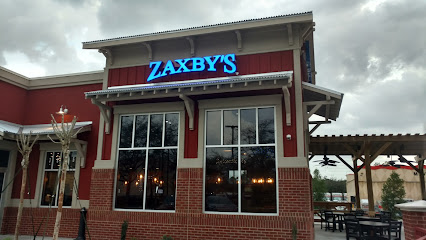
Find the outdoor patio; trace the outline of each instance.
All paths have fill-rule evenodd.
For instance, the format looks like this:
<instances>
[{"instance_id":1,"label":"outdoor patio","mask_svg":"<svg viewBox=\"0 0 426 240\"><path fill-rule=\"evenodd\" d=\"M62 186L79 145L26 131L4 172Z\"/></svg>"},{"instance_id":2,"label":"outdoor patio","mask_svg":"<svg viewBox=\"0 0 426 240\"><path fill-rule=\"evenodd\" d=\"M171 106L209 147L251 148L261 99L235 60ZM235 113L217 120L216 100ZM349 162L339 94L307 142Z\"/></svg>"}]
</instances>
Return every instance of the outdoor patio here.
<instances>
[{"instance_id":1,"label":"outdoor patio","mask_svg":"<svg viewBox=\"0 0 426 240\"><path fill-rule=\"evenodd\" d=\"M315 222L314 226L315 232L315 239L317 240L321 240L325 239L330 240L339 240L346 239L346 235L345 231L340 232L339 230L333 232L329 230L327 231L325 231L324 227L322 230L319 222ZM405 240L404 228L402 228L401 239L401 240Z\"/></svg>"}]
</instances>

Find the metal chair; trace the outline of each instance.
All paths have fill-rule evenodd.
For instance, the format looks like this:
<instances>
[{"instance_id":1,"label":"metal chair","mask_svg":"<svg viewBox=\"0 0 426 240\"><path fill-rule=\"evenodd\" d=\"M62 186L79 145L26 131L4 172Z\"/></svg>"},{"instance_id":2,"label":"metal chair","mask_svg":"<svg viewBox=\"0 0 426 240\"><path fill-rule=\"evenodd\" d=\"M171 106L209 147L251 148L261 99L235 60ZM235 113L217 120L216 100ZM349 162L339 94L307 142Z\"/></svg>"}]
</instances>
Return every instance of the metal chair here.
<instances>
[{"instance_id":1,"label":"metal chair","mask_svg":"<svg viewBox=\"0 0 426 240\"><path fill-rule=\"evenodd\" d=\"M346 240L349 240L350 238L354 238L358 240L364 239L364 236L361 230L361 225L360 227L359 222L356 218L354 219L350 219L346 220L345 218L346 234Z\"/></svg>"},{"instance_id":2,"label":"metal chair","mask_svg":"<svg viewBox=\"0 0 426 240\"><path fill-rule=\"evenodd\" d=\"M402 223L403 222L397 221L390 221L390 224L387 233L388 234L383 237L384 239L395 240L399 240L401 239Z\"/></svg>"},{"instance_id":3,"label":"metal chair","mask_svg":"<svg viewBox=\"0 0 426 240\"><path fill-rule=\"evenodd\" d=\"M333 233L336 229L336 219L334 213L330 211L325 211L324 214L325 228L326 231L330 229L332 229ZM332 224L332 227L329 226Z\"/></svg>"}]
</instances>

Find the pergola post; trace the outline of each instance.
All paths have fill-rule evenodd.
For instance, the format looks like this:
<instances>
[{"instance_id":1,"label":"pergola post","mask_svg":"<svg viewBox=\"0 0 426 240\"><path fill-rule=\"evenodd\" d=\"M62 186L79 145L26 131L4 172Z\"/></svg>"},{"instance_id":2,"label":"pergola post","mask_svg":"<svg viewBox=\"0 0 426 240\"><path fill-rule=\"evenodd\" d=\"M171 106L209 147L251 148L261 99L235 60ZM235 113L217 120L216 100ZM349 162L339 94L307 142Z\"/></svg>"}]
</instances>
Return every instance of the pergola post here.
<instances>
[{"instance_id":1,"label":"pergola post","mask_svg":"<svg viewBox=\"0 0 426 240\"><path fill-rule=\"evenodd\" d=\"M354 157L353 160L354 177L355 187L355 192L356 208L357 210L361 208L360 198L359 183L359 177L358 172L359 170L357 166L357 162L358 158Z\"/></svg>"},{"instance_id":2,"label":"pergola post","mask_svg":"<svg viewBox=\"0 0 426 240\"><path fill-rule=\"evenodd\" d=\"M419 173L420 180L420 184L421 190L422 200L426 200L426 193L425 184L424 167L424 161L420 161L418 164L419 169L418 173Z\"/></svg>"},{"instance_id":3,"label":"pergola post","mask_svg":"<svg viewBox=\"0 0 426 240\"><path fill-rule=\"evenodd\" d=\"M373 189L371 171L371 154L370 156L371 143L367 143L365 149L364 156L365 154L365 161L366 175L367 191L368 195L368 199L369 213L368 211L369 216L373 216L375 215L374 204L374 200Z\"/></svg>"}]
</instances>

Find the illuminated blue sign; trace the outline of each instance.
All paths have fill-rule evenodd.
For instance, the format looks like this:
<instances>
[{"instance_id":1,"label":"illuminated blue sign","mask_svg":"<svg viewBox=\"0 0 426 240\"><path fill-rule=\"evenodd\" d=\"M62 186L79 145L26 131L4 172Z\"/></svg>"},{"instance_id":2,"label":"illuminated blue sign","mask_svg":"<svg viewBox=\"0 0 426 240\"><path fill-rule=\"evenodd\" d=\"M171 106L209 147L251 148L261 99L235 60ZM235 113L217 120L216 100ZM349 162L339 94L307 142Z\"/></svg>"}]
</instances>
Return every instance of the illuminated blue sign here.
<instances>
[{"instance_id":1,"label":"illuminated blue sign","mask_svg":"<svg viewBox=\"0 0 426 240\"><path fill-rule=\"evenodd\" d=\"M164 69L159 69L163 65L163 61L150 62L149 66L152 70L147 80L147 81L151 81L158 78L176 74L181 73L195 72L204 71L207 67L207 71L213 72L217 72L216 64L223 63L223 71L226 73L235 73L236 71L235 54L226 54L228 55L223 55L207 56L202 58L198 57L182 59L170 60L166 62ZM179 67L175 67L176 64Z\"/></svg>"}]
</instances>

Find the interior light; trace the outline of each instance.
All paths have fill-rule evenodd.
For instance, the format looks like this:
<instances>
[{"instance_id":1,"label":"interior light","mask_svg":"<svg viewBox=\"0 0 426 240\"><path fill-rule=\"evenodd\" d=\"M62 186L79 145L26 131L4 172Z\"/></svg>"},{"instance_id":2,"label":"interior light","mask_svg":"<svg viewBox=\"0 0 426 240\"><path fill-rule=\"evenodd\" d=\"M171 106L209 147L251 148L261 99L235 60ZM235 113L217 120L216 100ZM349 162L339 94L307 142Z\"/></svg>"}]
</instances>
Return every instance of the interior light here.
<instances>
[{"instance_id":1,"label":"interior light","mask_svg":"<svg viewBox=\"0 0 426 240\"><path fill-rule=\"evenodd\" d=\"M126 181L123 183L126 185L129 183Z\"/></svg>"},{"instance_id":2,"label":"interior light","mask_svg":"<svg viewBox=\"0 0 426 240\"><path fill-rule=\"evenodd\" d=\"M257 181L254 177L252 180L253 183L257 183Z\"/></svg>"},{"instance_id":3,"label":"interior light","mask_svg":"<svg viewBox=\"0 0 426 240\"><path fill-rule=\"evenodd\" d=\"M141 173L139 177L141 180L143 177L143 175Z\"/></svg>"}]
</instances>

